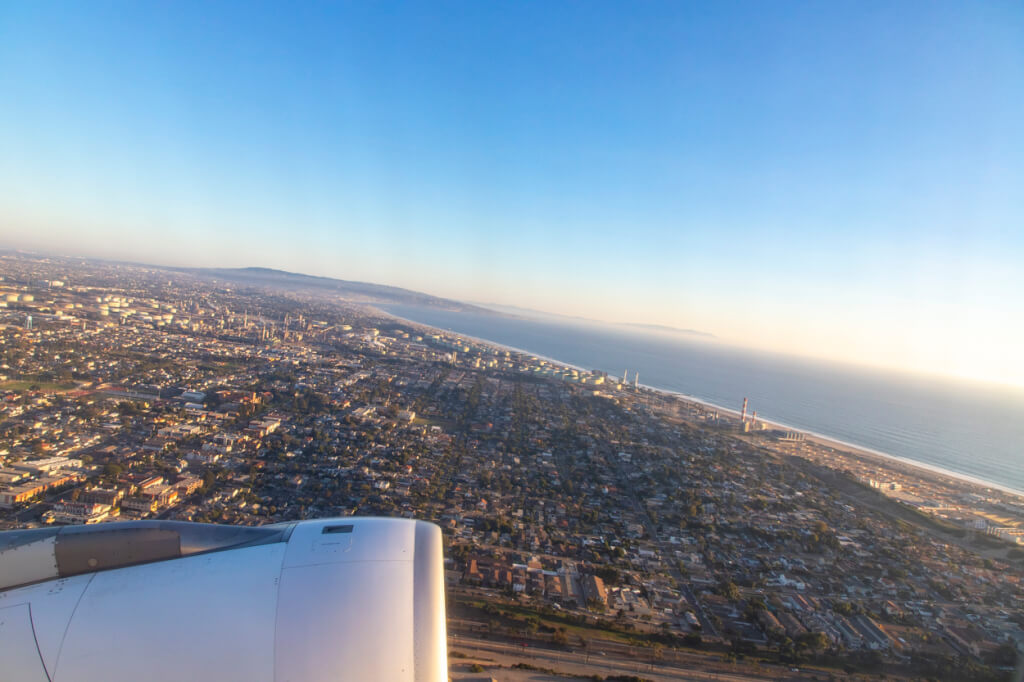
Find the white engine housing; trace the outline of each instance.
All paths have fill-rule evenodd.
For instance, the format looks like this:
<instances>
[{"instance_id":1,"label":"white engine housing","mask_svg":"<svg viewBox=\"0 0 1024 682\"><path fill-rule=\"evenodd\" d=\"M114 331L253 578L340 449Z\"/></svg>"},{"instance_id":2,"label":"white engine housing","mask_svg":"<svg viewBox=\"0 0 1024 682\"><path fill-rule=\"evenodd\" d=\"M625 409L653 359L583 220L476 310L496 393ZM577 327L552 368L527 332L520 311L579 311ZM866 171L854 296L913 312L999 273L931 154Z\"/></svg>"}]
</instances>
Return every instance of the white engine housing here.
<instances>
[{"instance_id":1,"label":"white engine housing","mask_svg":"<svg viewBox=\"0 0 1024 682\"><path fill-rule=\"evenodd\" d=\"M5 679L47 682L119 680L233 680L246 681L389 680L439 681L447 679L443 560L440 528L432 524L413 520L349 517L272 527L282 531L270 539L235 547L203 549L191 555L58 578L0 591L0 655ZM62 534L50 536L0 550L0 581L9 584L62 574L57 550L44 550L47 542L60 548ZM64 553L64 565L108 565L103 557L91 557L81 535L111 531L126 524L106 524L76 530L75 554ZM99 546L111 553L108 542Z\"/></svg>"}]
</instances>

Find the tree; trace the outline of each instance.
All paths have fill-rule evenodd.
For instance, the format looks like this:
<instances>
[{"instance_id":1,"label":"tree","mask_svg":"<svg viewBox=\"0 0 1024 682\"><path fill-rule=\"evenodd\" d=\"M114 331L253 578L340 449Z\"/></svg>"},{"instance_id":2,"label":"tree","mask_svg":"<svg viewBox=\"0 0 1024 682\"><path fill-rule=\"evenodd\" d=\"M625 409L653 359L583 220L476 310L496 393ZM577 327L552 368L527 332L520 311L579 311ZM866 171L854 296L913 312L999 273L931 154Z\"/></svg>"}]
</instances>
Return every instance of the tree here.
<instances>
[{"instance_id":1,"label":"tree","mask_svg":"<svg viewBox=\"0 0 1024 682\"><path fill-rule=\"evenodd\" d=\"M758 616L760 612L768 610L763 598L759 596L756 596L748 601L744 613L745 618L750 621L754 621Z\"/></svg>"},{"instance_id":2,"label":"tree","mask_svg":"<svg viewBox=\"0 0 1024 682\"><path fill-rule=\"evenodd\" d=\"M620 583L620 572L615 568L611 566L603 566L597 570L595 574L599 577L608 585L615 586Z\"/></svg>"},{"instance_id":3,"label":"tree","mask_svg":"<svg viewBox=\"0 0 1024 682\"><path fill-rule=\"evenodd\" d=\"M731 581L721 583L719 587L720 594L731 601L735 601L739 599L740 593L738 588L735 583Z\"/></svg>"},{"instance_id":4,"label":"tree","mask_svg":"<svg viewBox=\"0 0 1024 682\"><path fill-rule=\"evenodd\" d=\"M821 651L828 647L829 641L824 632L817 631L803 633L797 636L795 644L798 649L803 648L813 651Z\"/></svg>"}]
</instances>

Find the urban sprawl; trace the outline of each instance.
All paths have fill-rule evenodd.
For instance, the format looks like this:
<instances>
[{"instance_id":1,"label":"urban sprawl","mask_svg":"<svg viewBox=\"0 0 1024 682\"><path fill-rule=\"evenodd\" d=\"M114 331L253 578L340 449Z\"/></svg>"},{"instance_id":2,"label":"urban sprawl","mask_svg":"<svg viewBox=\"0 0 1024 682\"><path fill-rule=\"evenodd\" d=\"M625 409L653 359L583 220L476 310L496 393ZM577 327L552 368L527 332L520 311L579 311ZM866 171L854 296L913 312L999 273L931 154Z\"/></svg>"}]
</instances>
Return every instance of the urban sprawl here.
<instances>
[{"instance_id":1,"label":"urban sprawl","mask_svg":"<svg viewBox=\"0 0 1024 682\"><path fill-rule=\"evenodd\" d=\"M637 385L623 377L578 369L393 318L371 304L311 290L270 288L141 266L8 254L0 258L0 529L152 518L253 525L350 514L416 517L438 523L444 531L450 632L455 641L514 644L528 662L532 651L572 651L583 664L605 655L636 661L639 676L685 671L798 679L889 678L1009 679L1024 638L1024 499L866 455Z\"/></svg>"}]
</instances>

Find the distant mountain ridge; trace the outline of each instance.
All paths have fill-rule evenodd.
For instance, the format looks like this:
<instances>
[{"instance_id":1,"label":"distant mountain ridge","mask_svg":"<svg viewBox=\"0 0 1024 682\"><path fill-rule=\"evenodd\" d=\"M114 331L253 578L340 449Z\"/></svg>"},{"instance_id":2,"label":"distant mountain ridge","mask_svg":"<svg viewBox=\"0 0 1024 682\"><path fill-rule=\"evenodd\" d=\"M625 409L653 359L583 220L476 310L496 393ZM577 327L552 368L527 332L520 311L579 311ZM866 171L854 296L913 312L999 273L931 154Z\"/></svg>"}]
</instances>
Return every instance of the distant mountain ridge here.
<instances>
[{"instance_id":1,"label":"distant mountain ridge","mask_svg":"<svg viewBox=\"0 0 1024 682\"><path fill-rule=\"evenodd\" d=\"M635 328L644 330L700 337L711 339L718 338L712 333L690 328L682 328L666 325L646 323L621 322L600 320L586 317L546 312L523 307L504 304L480 303L481 307L494 310L497 314L513 314L517 316L531 318L546 318L573 320L605 326Z\"/></svg>"},{"instance_id":2,"label":"distant mountain ridge","mask_svg":"<svg viewBox=\"0 0 1024 682\"><path fill-rule=\"evenodd\" d=\"M624 326L656 331L689 335L711 338L717 338L712 333L694 329L684 328L680 328L666 325L642 323L615 323Z\"/></svg>"},{"instance_id":3,"label":"distant mountain ridge","mask_svg":"<svg viewBox=\"0 0 1024 682\"><path fill-rule=\"evenodd\" d=\"M452 311L496 314L492 310L399 287L302 274L262 267L246 267L242 268L168 268L199 276L215 278L244 284L270 286L295 290L304 289L335 293L342 297L355 302L411 305L443 309Z\"/></svg>"}]
</instances>

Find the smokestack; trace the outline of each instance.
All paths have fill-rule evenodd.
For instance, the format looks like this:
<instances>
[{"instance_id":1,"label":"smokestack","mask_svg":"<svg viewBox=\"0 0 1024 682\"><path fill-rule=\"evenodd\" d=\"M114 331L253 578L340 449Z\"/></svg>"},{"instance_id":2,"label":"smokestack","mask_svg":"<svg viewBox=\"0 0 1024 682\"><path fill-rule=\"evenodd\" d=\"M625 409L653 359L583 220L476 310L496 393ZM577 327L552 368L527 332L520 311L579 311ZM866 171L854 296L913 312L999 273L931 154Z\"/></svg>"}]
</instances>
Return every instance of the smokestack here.
<instances>
[{"instance_id":1,"label":"smokestack","mask_svg":"<svg viewBox=\"0 0 1024 682\"><path fill-rule=\"evenodd\" d=\"M746 416L748 400L744 396L743 401L741 416L741 423L744 423L746 420Z\"/></svg>"},{"instance_id":2,"label":"smokestack","mask_svg":"<svg viewBox=\"0 0 1024 682\"><path fill-rule=\"evenodd\" d=\"M638 385L639 376L639 372L637 371L634 377L634 387L637 391L639 388L639 383Z\"/></svg>"},{"instance_id":3,"label":"smokestack","mask_svg":"<svg viewBox=\"0 0 1024 682\"><path fill-rule=\"evenodd\" d=\"M757 414L756 410L752 413L751 424L756 426L757 418Z\"/></svg>"}]
</instances>

